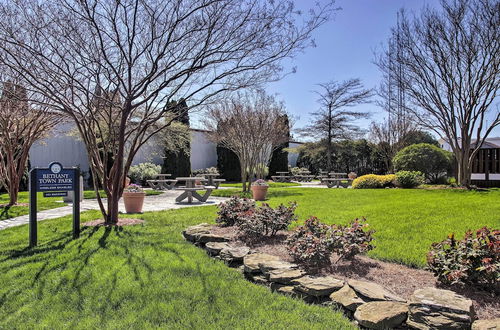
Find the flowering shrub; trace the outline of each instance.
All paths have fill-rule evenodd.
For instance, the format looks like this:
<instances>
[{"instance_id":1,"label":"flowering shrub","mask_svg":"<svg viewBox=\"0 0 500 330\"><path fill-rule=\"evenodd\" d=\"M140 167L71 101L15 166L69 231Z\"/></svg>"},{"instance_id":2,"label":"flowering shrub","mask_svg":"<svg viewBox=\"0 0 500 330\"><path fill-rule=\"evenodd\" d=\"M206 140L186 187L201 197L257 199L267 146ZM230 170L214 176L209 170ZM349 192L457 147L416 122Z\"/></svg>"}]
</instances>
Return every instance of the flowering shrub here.
<instances>
[{"instance_id":1,"label":"flowering shrub","mask_svg":"<svg viewBox=\"0 0 500 330\"><path fill-rule=\"evenodd\" d=\"M266 181L262 179L259 179L255 181L250 185L255 186L269 186L267 182Z\"/></svg>"},{"instance_id":2,"label":"flowering shrub","mask_svg":"<svg viewBox=\"0 0 500 330\"><path fill-rule=\"evenodd\" d=\"M219 174L218 169L215 167L210 167L206 168L194 170L192 172L193 175L196 176L204 174Z\"/></svg>"},{"instance_id":3,"label":"flowering shrub","mask_svg":"<svg viewBox=\"0 0 500 330\"><path fill-rule=\"evenodd\" d=\"M139 185L135 184L131 184L126 187L125 186L124 192L138 193L142 193L143 192L143 188Z\"/></svg>"},{"instance_id":4,"label":"flowering shrub","mask_svg":"<svg viewBox=\"0 0 500 330\"><path fill-rule=\"evenodd\" d=\"M432 245L431 249L427 256L428 269L433 272L440 282L446 284L466 283L483 286L489 290L500 291L500 230L495 230L485 227L484 227L475 232L467 231L463 240L456 240L453 234L443 241Z\"/></svg>"},{"instance_id":5,"label":"flowering shrub","mask_svg":"<svg viewBox=\"0 0 500 330\"><path fill-rule=\"evenodd\" d=\"M349 224L344 226L340 225L333 225L331 230L332 232L331 236L332 244L332 251L340 257L337 261L343 258L346 259L352 259L356 254L365 253L374 248L370 243L373 239L372 235L375 230L366 230L369 225L366 222L366 218L352 220Z\"/></svg>"},{"instance_id":6,"label":"flowering shrub","mask_svg":"<svg viewBox=\"0 0 500 330\"><path fill-rule=\"evenodd\" d=\"M396 182L397 186L404 188L414 188L419 186L424 183L425 183L425 178L422 172L416 171L400 171L396 173Z\"/></svg>"},{"instance_id":7,"label":"flowering shrub","mask_svg":"<svg viewBox=\"0 0 500 330\"><path fill-rule=\"evenodd\" d=\"M220 203L218 206L218 217L216 218L216 222L224 226L233 226L237 221L240 216L244 213L255 210L255 202L250 199L233 196L226 202Z\"/></svg>"},{"instance_id":8,"label":"flowering shrub","mask_svg":"<svg viewBox=\"0 0 500 330\"><path fill-rule=\"evenodd\" d=\"M378 188L393 187L397 177L393 174L383 175L368 174L359 177L354 180L351 186L356 189L373 189Z\"/></svg>"},{"instance_id":9,"label":"flowering shrub","mask_svg":"<svg viewBox=\"0 0 500 330\"><path fill-rule=\"evenodd\" d=\"M304 225L296 228L287 240L287 244L289 248L289 254L293 257L295 261L308 264L325 263L329 263L332 251L331 248L331 242L329 238L331 226L321 223L317 217L311 217L305 221Z\"/></svg>"},{"instance_id":10,"label":"flowering shrub","mask_svg":"<svg viewBox=\"0 0 500 330\"><path fill-rule=\"evenodd\" d=\"M128 174L132 182L139 184L145 185L149 179L150 180L156 178L157 175L161 173L161 166L146 162L147 163L142 163L130 167Z\"/></svg>"},{"instance_id":11,"label":"flowering shrub","mask_svg":"<svg viewBox=\"0 0 500 330\"><path fill-rule=\"evenodd\" d=\"M365 230L368 224L364 223L365 219L355 219L345 226L339 225L335 225L329 226L320 222L316 217L312 217L305 221L304 225L297 228L287 240L290 255L298 262L309 264L322 263L330 264L330 256L334 253L338 256L337 263L341 258L350 259L360 253L365 253L373 248L370 244L374 230Z\"/></svg>"},{"instance_id":12,"label":"flowering shrub","mask_svg":"<svg viewBox=\"0 0 500 330\"><path fill-rule=\"evenodd\" d=\"M287 229L291 222L297 219L294 213L297 204L291 202L288 207L282 204L274 209L264 202L261 207L246 212L239 217L236 223L242 233L251 236L256 235L275 236L279 230L283 230Z\"/></svg>"}]
</instances>

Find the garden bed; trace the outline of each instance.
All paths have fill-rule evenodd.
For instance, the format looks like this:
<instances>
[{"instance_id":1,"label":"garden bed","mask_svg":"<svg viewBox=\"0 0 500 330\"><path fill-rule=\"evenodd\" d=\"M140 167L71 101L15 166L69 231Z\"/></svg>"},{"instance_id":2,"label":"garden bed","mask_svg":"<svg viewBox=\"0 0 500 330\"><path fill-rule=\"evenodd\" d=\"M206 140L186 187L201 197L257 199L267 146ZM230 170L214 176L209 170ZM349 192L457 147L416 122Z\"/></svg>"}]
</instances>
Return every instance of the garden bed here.
<instances>
[{"instance_id":1,"label":"garden bed","mask_svg":"<svg viewBox=\"0 0 500 330\"><path fill-rule=\"evenodd\" d=\"M370 258L366 256L355 256L352 261L342 261L335 263L337 256L332 256L330 265L318 265L314 268L307 268L308 274L325 276L332 275L336 278L346 280L350 279L363 280L377 283L403 299L408 299L416 289L427 287L434 287L453 291L472 300L475 312L479 319L500 318L500 297L492 293L479 290L469 286L460 287L456 286L452 287L440 285L431 272L421 269L412 268L401 264L386 262ZM290 232L280 231L276 237L263 237L251 240L239 235L237 227L226 227L212 226L210 232L230 238L229 244L236 246L248 246L252 252L264 253L276 256L287 262L294 262L288 251L288 247L284 243Z\"/></svg>"}]
</instances>

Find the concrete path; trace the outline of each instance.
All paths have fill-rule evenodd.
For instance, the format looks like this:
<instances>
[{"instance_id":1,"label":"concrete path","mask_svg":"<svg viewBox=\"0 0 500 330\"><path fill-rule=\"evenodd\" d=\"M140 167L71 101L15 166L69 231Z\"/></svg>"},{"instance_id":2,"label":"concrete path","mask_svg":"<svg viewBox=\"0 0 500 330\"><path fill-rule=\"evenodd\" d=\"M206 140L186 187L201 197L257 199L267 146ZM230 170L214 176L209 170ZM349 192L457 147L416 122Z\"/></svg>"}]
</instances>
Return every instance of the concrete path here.
<instances>
[{"instance_id":1,"label":"concrete path","mask_svg":"<svg viewBox=\"0 0 500 330\"><path fill-rule=\"evenodd\" d=\"M184 208L187 207L192 207L212 205L216 205L228 199L224 197L210 197L206 203L194 202L190 204L188 203L176 203L175 198L182 192L178 191L167 191L159 195L146 196L144 203L143 210L145 212ZM72 205L70 205L52 209L37 212L37 221L41 221L66 216L72 214ZM0 221L0 230L22 225L29 223L29 216L26 215L21 216ZM99 206L96 199L88 199L83 201L80 206L81 212L92 210L99 210ZM119 207L119 211L125 213L125 210L123 200L120 200ZM106 199L103 199L104 205L106 205Z\"/></svg>"}]
</instances>

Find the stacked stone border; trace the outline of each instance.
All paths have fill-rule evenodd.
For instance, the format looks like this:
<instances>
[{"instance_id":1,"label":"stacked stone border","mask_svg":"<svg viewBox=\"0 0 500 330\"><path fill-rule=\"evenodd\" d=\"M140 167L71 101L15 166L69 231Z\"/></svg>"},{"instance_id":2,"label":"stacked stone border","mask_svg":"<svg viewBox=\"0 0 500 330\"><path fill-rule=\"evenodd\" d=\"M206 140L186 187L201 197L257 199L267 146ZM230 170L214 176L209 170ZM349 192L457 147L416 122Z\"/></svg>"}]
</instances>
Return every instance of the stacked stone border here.
<instances>
[{"instance_id":1,"label":"stacked stone border","mask_svg":"<svg viewBox=\"0 0 500 330\"><path fill-rule=\"evenodd\" d=\"M332 276L311 276L297 264L284 261L277 256L253 251L248 246L235 246L230 244L230 238L210 231L215 226L205 223L186 228L182 233L185 239L206 250L209 255L225 262L228 266L239 268L248 281L267 286L272 291L302 299L309 303L334 307L341 310L361 328L374 329L471 329L475 330L492 329L500 329L500 319L474 321L473 301L452 291L428 287L416 290L407 301L395 295L376 283L352 279L346 280L338 279Z\"/></svg>"}]
</instances>

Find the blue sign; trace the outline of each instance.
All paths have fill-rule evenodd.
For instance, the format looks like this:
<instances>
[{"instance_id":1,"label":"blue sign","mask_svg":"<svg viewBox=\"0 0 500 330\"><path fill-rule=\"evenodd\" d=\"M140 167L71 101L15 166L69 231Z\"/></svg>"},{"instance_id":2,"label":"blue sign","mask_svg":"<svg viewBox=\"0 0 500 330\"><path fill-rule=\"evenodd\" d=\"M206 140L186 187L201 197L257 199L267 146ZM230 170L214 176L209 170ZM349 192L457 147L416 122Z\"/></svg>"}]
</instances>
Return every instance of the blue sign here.
<instances>
[{"instance_id":1,"label":"blue sign","mask_svg":"<svg viewBox=\"0 0 500 330\"><path fill-rule=\"evenodd\" d=\"M75 174L75 169L64 169L61 164L57 162L54 162L50 164L48 169L37 169L36 174L36 190L44 192L49 191L55 192L70 191L74 190L76 177Z\"/></svg>"}]
</instances>

